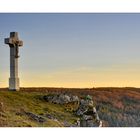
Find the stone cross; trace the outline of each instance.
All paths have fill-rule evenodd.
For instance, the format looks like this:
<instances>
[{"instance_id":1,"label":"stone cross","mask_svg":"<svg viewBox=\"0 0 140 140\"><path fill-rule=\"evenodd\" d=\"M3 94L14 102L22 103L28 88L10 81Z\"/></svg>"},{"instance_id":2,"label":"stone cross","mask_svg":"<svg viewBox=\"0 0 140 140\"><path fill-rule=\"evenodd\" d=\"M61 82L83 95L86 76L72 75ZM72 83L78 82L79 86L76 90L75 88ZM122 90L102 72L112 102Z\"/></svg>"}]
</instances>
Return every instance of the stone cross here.
<instances>
[{"instance_id":1,"label":"stone cross","mask_svg":"<svg viewBox=\"0 0 140 140\"><path fill-rule=\"evenodd\" d=\"M18 71L18 65L19 51L19 47L23 46L23 41L19 40L18 35L18 33L16 32L10 32L10 36L9 38L5 38L5 44L8 44L10 48L10 71L9 86L9 90L11 90L18 91L20 88L19 84Z\"/></svg>"}]
</instances>

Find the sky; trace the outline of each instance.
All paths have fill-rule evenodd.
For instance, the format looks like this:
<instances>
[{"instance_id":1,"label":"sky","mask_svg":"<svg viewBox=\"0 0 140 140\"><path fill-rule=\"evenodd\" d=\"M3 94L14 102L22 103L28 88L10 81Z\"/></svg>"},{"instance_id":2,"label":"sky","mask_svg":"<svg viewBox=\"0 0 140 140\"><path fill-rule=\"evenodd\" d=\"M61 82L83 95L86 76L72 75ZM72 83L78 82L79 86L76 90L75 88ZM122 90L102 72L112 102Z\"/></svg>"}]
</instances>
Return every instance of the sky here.
<instances>
[{"instance_id":1,"label":"sky","mask_svg":"<svg viewBox=\"0 0 140 140\"><path fill-rule=\"evenodd\" d=\"M11 13L0 13L0 87L8 87L8 81L10 68L9 55L10 50L8 45L4 44L4 38L9 37L10 32L15 31L19 33L19 38L23 41L24 45L20 48L19 52L20 56L19 61L19 71L20 85L23 87L56 87L81 88L104 87L140 87L140 37L140 14L115 14L107 13L99 14L95 13L89 14L80 13L80 14L45 13L23 14Z\"/></svg>"}]
</instances>

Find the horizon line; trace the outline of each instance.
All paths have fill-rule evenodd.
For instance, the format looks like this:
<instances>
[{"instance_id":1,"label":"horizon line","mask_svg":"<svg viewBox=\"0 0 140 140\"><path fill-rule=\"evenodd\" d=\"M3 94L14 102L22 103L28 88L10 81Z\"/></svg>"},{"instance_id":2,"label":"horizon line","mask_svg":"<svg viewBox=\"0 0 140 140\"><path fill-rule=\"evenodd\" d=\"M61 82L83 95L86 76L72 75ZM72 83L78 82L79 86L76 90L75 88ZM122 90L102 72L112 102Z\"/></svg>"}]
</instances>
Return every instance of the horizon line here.
<instances>
[{"instance_id":1,"label":"horizon line","mask_svg":"<svg viewBox=\"0 0 140 140\"><path fill-rule=\"evenodd\" d=\"M127 87L123 86L122 87L120 86L116 87L114 86L109 87L105 86L99 87L42 87L38 86L40 87L35 86L31 87L30 86L28 87L19 87L22 88L58 88L71 89L90 89L103 88L140 88L140 87L129 87L125 86ZM7 89L10 87L0 87L0 89Z\"/></svg>"}]
</instances>

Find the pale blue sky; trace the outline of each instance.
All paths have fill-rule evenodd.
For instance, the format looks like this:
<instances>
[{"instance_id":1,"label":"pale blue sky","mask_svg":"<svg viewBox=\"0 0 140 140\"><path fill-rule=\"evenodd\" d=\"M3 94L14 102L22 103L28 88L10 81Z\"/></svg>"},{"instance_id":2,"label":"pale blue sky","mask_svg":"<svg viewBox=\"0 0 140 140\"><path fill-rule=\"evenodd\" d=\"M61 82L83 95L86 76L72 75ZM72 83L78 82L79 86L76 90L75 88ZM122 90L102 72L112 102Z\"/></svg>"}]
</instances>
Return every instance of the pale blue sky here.
<instances>
[{"instance_id":1,"label":"pale blue sky","mask_svg":"<svg viewBox=\"0 0 140 140\"><path fill-rule=\"evenodd\" d=\"M23 48L20 48L20 54L19 65L21 81L21 86L48 86L81 87L104 86L139 86L140 81L140 77L139 73L140 69L140 54L139 56L140 48L140 14L57 14L4 14L0 13L0 28L1 26L0 35L0 85L4 86L8 86L9 68L9 50L8 46L4 44L4 38L9 36L10 31L17 31L24 44Z\"/></svg>"}]
</instances>

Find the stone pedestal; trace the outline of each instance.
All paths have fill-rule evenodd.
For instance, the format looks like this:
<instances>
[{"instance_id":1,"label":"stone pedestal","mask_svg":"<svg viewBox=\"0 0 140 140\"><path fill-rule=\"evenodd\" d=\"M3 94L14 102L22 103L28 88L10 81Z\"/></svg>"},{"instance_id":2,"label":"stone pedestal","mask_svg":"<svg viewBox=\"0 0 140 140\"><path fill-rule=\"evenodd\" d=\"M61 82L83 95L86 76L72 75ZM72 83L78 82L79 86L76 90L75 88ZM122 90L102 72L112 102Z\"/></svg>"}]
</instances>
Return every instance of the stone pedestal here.
<instances>
[{"instance_id":1,"label":"stone pedestal","mask_svg":"<svg viewBox=\"0 0 140 140\"><path fill-rule=\"evenodd\" d=\"M20 90L19 83L19 78L9 78L9 90L18 91Z\"/></svg>"}]
</instances>

